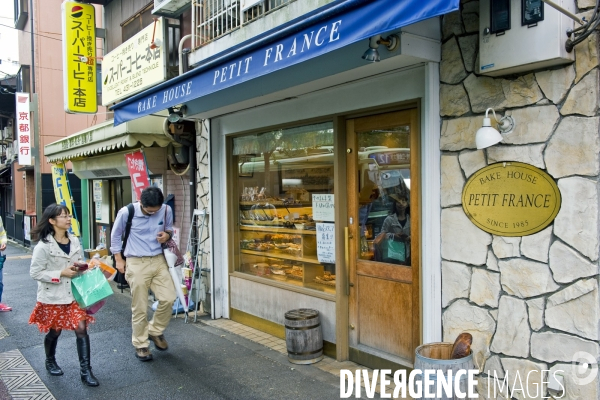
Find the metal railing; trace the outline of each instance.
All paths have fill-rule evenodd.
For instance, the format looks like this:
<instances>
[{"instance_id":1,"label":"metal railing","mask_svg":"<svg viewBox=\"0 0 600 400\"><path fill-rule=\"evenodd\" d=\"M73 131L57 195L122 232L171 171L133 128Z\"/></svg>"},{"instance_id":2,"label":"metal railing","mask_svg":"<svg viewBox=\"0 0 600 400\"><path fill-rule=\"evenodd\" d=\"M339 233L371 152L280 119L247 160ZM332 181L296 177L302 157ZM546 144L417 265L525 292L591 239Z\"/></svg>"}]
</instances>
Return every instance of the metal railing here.
<instances>
[{"instance_id":1,"label":"metal railing","mask_svg":"<svg viewBox=\"0 0 600 400\"><path fill-rule=\"evenodd\" d=\"M205 45L239 28L245 24L249 23L269 13L290 3L296 0L261 0L256 4L251 7L241 11L241 0L194 0L192 4L193 8L192 19L192 24L195 28L195 35L192 36L192 48L196 49Z\"/></svg>"}]
</instances>

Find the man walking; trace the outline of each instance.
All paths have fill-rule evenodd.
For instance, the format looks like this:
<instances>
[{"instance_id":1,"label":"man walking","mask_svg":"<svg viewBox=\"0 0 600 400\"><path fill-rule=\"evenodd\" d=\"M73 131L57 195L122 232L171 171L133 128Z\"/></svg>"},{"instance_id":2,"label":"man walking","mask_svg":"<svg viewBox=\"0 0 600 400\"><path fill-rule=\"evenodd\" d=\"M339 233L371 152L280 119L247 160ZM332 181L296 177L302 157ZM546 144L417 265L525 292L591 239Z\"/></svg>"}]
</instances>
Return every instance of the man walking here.
<instances>
[{"instance_id":1,"label":"man walking","mask_svg":"<svg viewBox=\"0 0 600 400\"><path fill-rule=\"evenodd\" d=\"M152 361L152 355L149 350L149 340L153 341L157 349L163 351L169 348L163 334L171 319L173 302L176 298L175 288L166 263L161 245L172 237L172 227L173 215L170 207L163 205L164 197L160 189L152 186L142 190L140 201L134 204L134 214L126 247L122 250L122 242L128 218L128 209L124 206L118 213L111 234L111 252L114 256L117 270L124 274L131 288L132 300L132 343L135 349L137 358L142 361ZM148 322L147 312L148 304L148 289L151 289L158 300L158 306L151 321Z\"/></svg>"}]
</instances>

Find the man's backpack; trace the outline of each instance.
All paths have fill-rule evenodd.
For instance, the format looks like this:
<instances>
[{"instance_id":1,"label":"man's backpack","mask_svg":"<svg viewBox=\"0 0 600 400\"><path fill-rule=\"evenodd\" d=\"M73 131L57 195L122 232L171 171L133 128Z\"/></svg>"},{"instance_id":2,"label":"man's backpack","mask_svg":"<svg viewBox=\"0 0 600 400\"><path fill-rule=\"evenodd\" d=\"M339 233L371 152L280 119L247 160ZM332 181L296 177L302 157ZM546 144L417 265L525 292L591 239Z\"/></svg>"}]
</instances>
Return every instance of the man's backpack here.
<instances>
[{"instance_id":1,"label":"man's backpack","mask_svg":"<svg viewBox=\"0 0 600 400\"><path fill-rule=\"evenodd\" d=\"M124 255L125 248L127 243L131 228L133 218L135 211L134 207L132 203L127 205L128 213L128 218L126 223L125 232L123 237L122 244L121 256L125 261L126 257ZM122 293L124 288L128 288L129 286L124 274L117 271L114 280L118 285ZM113 254L113 266L116 266L116 260Z\"/></svg>"}]
</instances>

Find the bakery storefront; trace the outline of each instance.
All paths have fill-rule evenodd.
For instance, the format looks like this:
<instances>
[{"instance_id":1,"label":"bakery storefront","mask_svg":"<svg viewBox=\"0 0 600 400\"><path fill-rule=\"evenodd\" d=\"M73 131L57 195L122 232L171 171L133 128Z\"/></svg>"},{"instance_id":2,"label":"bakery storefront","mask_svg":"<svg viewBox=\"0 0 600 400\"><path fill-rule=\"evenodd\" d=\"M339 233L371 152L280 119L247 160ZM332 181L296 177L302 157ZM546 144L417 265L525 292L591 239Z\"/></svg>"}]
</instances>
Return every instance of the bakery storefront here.
<instances>
[{"instance_id":1,"label":"bakery storefront","mask_svg":"<svg viewBox=\"0 0 600 400\"><path fill-rule=\"evenodd\" d=\"M429 215L421 210L439 209L440 171L439 63L441 45L439 16L458 8L458 2L391 2L337 1L322 7L320 18L297 18L268 40L261 36L248 46L238 46L229 53L203 62L202 47L190 56L192 71L114 106L116 124L169 107L187 106L185 118L198 120L198 177L209 177L210 185L198 182L198 196L208 198L210 212L212 317L231 319L281 337L285 335L284 318L286 311L302 308L319 310L325 351L339 360L349 359L376 368L413 366L415 348L421 343L441 340L439 215ZM360 57L377 46L369 37L380 35L388 40L379 49L380 62L368 62Z\"/></svg>"}]
</instances>

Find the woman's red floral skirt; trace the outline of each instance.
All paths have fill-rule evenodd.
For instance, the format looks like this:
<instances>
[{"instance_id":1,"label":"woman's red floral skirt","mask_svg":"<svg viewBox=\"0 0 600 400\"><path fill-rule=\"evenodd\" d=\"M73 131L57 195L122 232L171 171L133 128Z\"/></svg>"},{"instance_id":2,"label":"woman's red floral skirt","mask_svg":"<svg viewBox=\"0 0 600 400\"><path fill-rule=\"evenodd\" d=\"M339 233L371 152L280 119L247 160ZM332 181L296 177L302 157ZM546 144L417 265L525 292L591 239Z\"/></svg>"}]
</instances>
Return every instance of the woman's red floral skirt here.
<instances>
[{"instance_id":1,"label":"woman's red floral skirt","mask_svg":"<svg viewBox=\"0 0 600 400\"><path fill-rule=\"evenodd\" d=\"M48 304L37 302L35 307L30 316L29 320L29 324L37 324L40 332L47 333L49 329L60 330L75 330L80 321L84 320L88 323L95 323L95 318L87 314L85 309L83 309L74 301L69 304Z\"/></svg>"}]
</instances>

